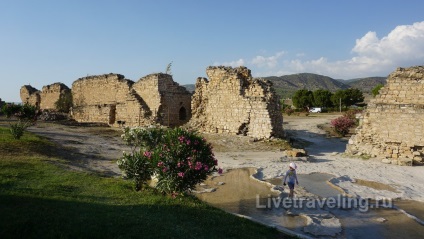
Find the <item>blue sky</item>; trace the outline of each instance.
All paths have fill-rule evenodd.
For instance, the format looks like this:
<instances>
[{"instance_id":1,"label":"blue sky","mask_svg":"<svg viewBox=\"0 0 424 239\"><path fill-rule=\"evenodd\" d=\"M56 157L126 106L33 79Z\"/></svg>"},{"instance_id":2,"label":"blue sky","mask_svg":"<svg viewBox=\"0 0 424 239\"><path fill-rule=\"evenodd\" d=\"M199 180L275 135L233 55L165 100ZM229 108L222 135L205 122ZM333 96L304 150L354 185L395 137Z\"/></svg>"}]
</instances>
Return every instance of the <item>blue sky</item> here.
<instances>
[{"instance_id":1,"label":"blue sky","mask_svg":"<svg viewBox=\"0 0 424 239\"><path fill-rule=\"evenodd\" d=\"M155 1L105 0L101 1L61 0L48 1L0 0L0 98L9 102L19 102L19 88L28 83L38 89L55 82L61 82L71 87L73 81L81 77L109 73L119 73L134 81L150 73L163 72L171 61L174 80L182 84L192 84L198 76L206 77L205 70L208 65L244 65L251 69L254 76L282 75L306 72L321 74L338 79L349 79L370 76L386 76L399 66L405 67L424 64L424 0L388 1L338 0L279 0L259 1L203 0Z\"/></svg>"}]
</instances>

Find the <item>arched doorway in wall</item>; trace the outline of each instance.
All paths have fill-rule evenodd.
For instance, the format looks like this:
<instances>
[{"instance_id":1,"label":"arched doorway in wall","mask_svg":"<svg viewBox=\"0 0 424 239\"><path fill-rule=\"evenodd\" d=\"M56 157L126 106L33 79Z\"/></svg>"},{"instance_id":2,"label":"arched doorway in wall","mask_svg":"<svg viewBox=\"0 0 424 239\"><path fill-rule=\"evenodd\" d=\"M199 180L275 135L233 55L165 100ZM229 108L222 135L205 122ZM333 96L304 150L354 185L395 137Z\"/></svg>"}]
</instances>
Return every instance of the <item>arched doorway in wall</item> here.
<instances>
[{"instance_id":1,"label":"arched doorway in wall","mask_svg":"<svg viewBox=\"0 0 424 239\"><path fill-rule=\"evenodd\" d=\"M182 106L179 111L179 120L187 120L187 111L184 106Z\"/></svg>"}]
</instances>

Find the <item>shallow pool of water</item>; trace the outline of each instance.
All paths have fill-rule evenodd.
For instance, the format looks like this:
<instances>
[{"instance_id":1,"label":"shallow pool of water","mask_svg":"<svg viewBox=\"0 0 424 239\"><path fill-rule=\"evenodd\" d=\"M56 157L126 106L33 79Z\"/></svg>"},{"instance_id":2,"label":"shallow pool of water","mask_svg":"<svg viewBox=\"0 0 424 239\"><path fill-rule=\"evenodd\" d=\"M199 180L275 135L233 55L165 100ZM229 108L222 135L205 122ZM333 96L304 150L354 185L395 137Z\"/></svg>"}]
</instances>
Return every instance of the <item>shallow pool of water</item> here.
<instances>
[{"instance_id":1,"label":"shallow pool of water","mask_svg":"<svg viewBox=\"0 0 424 239\"><path fill-rule=\"evenodd\" d=\"M271 186L264 182L260 182L249 177L256 171L251 168L244 168L240 169L231 170L220 176L209 179L205 181L206 187L213 187L218 189L212 193L202 193L197 195L201 200L205 201L214 206L229 212L240 214L254 218L262 222L272 225L279 225L292 230L301 232L302 227L306 225L306 219L300 216L285 216L285 209L267 209L257 208L267 203L268 198L272 196L277 197L280 193L271 193ZM223 185L217 185L224 183Z\"/></svg>"},{"instance_id":2,"label":"shallow pool of water","mask_svg":"<svg viewBox=\"0 0 424 239\"><path fill-rule=\"evenodd\" d=\"M306 224L306 219L301 216L290 216L286 215L286 210L282 208L262 209L257 208L257 197L264 199L258 203L262 206L268 197L278 197L278 193L271 193L271 186L264 182L260 182L251 178L255 170L251 168L244 168L231 170L222 175L208 179L205 183L204 188L216 188L216 191L211 193L202 193L197 195L201 200L205 201L214 206L230 212L249 216L268 225L278 225L289 229L298 233L304 234L303 229ZM334 238L421 238L424 233L424 226L423 226L400 211L393 209L374 208L364 212L354 209L333 209L329 211L341 221L343 232ZM298 175L300 185L304 186L308 192L314 193L324 198L333 197L340 193L325 182L333 176L329 174L314 173L306 175L302 174ZM402 200L394 202L394 205L421 219L424 215L424 203L420 202ZM281 184L281 179L270 179L276 185ZM287 197L287 193L283 192L280 196Z\"/></svg>"},{"instance_id":3,"label":"shallow pool of water","mask_svg":"<svg viewBox=\"0 0 424 239\"><path fill-rule=\"evenodd\" d=\"M333 187L326 182L334 176L330 174L320 173L313 173L311 174L298 174L299 185L305 188L305 190L311 193L319 196L323 198L336 197L341 193ZM282 185L282 179L280 178L270 179L269 182L275 185ZM286 187L285 190L289 190Z\"/></svg>"}]
</instances>

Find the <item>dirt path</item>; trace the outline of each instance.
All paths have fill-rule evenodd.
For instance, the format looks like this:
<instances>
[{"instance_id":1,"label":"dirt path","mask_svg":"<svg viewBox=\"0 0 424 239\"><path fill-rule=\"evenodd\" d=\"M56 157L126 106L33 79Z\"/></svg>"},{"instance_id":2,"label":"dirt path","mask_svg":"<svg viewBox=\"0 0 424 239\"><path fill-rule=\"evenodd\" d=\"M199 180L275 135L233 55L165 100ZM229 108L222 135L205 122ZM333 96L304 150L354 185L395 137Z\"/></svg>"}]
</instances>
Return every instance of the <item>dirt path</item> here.
<instances>
[{"instance_id":1,"label":"dirt path","mask_svg":"<svg viewBox=\"0 0 424 239\"><path fill-rule=\"evenodd\" d=\"M72 169L90 171L116 177L122 175L116 164L116 160L121 157L123 151L130 151L130 148L124 144L120 137L121 131L118 129L114 129L107 127L85 127L69 126L50 123L39 122L36 126L28 127L28 131L47 138L52 141L58 144L63 148L63 152L57 152L69 161L69 165Z\"/></svg>"}]
</instances>

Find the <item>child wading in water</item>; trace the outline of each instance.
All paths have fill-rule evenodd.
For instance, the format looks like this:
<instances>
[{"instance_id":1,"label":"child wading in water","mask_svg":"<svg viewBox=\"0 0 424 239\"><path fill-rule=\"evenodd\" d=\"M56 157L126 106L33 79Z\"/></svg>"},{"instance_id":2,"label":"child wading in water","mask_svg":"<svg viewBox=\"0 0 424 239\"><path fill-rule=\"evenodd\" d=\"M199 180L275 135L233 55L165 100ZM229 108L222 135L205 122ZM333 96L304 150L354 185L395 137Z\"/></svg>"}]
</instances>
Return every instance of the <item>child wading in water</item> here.
<instances>
[{"instance_id":1,"label":"child wading in water","mask_svg":"<svg viewBox=\"0 0 424 239\"><path fill-rule=\"evenodd\" d=\"M289 169L286 173L284 179L283 184L285 187L287 178L288 178L288 185L290 190L289 197L292 198L293 198L295 183L298 185L299 184L298 181L296 173L296 168L297 168L296 164L292 162L292 163L289 164Z\"/></svg>"}]
</instances>

